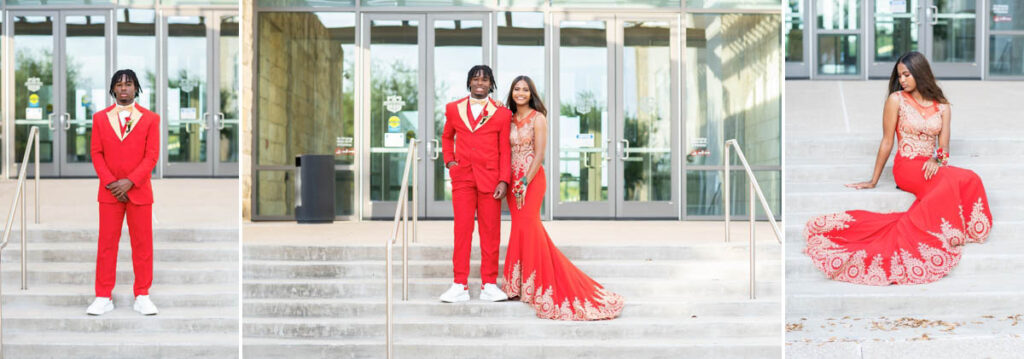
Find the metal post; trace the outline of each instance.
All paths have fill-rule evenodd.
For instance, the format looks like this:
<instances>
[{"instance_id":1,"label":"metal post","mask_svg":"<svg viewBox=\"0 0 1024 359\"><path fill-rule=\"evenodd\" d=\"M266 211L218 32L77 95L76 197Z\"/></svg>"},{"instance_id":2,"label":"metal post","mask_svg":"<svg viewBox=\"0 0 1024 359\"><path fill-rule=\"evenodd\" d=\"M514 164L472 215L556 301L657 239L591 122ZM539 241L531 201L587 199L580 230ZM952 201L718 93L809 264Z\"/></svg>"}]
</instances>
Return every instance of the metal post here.
<instances>
[{"instance_id":1,"label":"metal post","mask_svg":"<svg viewBox=\"0 0 1024 359\"><path fill-rule=\"evenodd\" d=\"M403 226L403 232L402 239L403 237L402 270L403 280L402 287L402 301L408 301L408 254L409 234L408 211L408 198L403 198L401 202L402 204L403 220L402 218Z\"/></svg>"},{"instance_id":2,"label":"metal post","mask_svg":"<svg viewBox=\"0 0 1024 359\"><path fill-rule=\"evenodd\" d=\"M34 171L35 181L35 190L34 188L35 196L34 202L35 212L35 224L40 224L40 207L41 207L39 199L40 185L40 160L39 156L40 146L40 137L37 129L36 135L34 139L35 163Z\"/></svg>"},{"instance_id":3,"label":"metal post","mask_svg":"<svg viewBox=\"0 0 1024 359\"><path fill-rule=\"evenodd\" d=\"M386 278L388 278L386 281L386 308L386 346L387 358L392 358L392 310L392 287L390 279L392 275L392 247L390 242L386 250Z\"/></svg>"},{"instance_id":4,"label":"metal post","mask_svg":"<svg viewBox=\"0 0 1024 359\"><path fill-rule=\"evenodd\" d=\"M27 229L26 192L27 192L24 188L20 191L22 204L21 216L21 290L27 290L27 264L26 257L27 259L26 242L27 244L26 235ZM36 172L38 175L38 168L36 168Z\"/></svg>"},{"instance_id":5,"label":"metal post","mask_svg":"<svg viewBox=\"0 0 1024 359\"><path fill-rule=\"evenodd\" d=\"M412 242L417 244L418 236L418 170L417 172L418 163L421 159L418 153L418 147L413 147L417 149L414 155L415 162L412 168L412 210ZM418 142L414 138L413 143Z\"/></svg>"},{"instance_id":6,"label":"metal post","mask_svg":"<svg viewBox=\"0 0 1024 359\"><path fill-rule=\"evenodd\" d=\"M2 329L3 325L2 320L2 300L0 300L0 359L4 359L3 350L3 336ZM0 281L2 281L2 275L0 275ZM2 291L0 291L0 297L2 297ZM0 288L2 288L2 283L0 283ZM0 259L0 263L2 263L2 259Z\"/></svg>"},{"instance_id":7,"label":"metal post","mask_svg":"<svg viewBox=\"0 0 1024 359\"><path fill-rule=\"evenodd\" d=\"M730 185L730 172L729 168L730 148L730 143L728 140L725 144L724 153L724 174L723 191L725 234L725 242L729 242L730 238Z\"/></svg>"},{"instance_id":8,"label":"metal post","mask_svg":"<svg viewBox=\"0 0 1024 359\"><path fill-rule=\"evenodd\" d=\"M750 245L749 243L750 251L750 299L755 299L756 295L755 282L755 218L756 211L755 202L755 187L752 180L749 186L749 206L750 228Z\"/></svg>"}]
</instances>

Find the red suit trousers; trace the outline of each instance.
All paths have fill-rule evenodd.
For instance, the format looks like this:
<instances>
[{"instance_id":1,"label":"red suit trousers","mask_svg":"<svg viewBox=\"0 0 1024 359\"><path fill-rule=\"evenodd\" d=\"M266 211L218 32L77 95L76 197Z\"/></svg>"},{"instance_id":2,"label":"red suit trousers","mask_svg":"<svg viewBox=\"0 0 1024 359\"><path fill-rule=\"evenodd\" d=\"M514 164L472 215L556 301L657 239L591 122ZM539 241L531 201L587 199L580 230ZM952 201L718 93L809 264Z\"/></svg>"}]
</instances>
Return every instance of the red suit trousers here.
<instances>
[{"instance_id":1,"label":"red suit trousers","mask_svg":"<svg viewBox=\"0 0 1024 359\"><path fill-rule=\"evenodd\" d=\"M134 288L134 296L147 295L152 282L153 257L152 204L138 205L130 203L101 203L99 205L99 233L96 270L95 291L97 297L110 298L116 281L117 274L116 270L119 244L123 224L126 216L129 230L132 253L133 268L135 277Z\"/></svg>"},{"instance_id":2,"label":"red suit trousers","mask_svg":"<svg viewBox=\"0 0 1024 359\"><path fill-rule=\"evenodd\" d=\"M483 189L477 187L476 182L470 175L466 179L452 179L452 194L454 218L454 247L453 256L454 282L460 284L467 285L470 268L470 259L475 215L479 227L478 231L480 239L481 259L480 269L482 284L496 284L499 267L500 227L500 221L501 201L493 197L494 188Z\"/></svg>"}]
</instances>

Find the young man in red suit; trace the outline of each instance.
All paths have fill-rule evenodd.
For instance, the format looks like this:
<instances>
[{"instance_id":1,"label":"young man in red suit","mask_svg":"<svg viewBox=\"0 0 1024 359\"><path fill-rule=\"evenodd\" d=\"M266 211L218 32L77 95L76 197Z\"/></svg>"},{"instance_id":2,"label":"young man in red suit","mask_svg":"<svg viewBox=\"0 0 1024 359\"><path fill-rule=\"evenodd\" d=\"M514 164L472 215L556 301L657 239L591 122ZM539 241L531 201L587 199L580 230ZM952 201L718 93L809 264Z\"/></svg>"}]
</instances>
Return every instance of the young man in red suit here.
<instances>
[{"instance_id":1,"label":"young man in red suit","mask_svg":"<svg viewBox=\"0 0 1024 359\"><path fill-rule=\"evenodd\" d=\"M489 96L496 88L493 72L487 65L477 65L469 71L467 81L469 96L447 104L445 112L446 120L442 136L443 157L451 178L454 219L454 249L453 256L454 278L452 286L440 296L440 300L451 303L469 300L468 283L469 265L474 225L474 214L478 222L481 252L481 277L482 285L480 299L490 301L506 300L507 296L496 284L497 279L500 241L500 221L501 199L506 195L511 176L510 137L511 111L499 105Z\"/></svg>"},{"instance_id":2,"label":"young man in red suit","mask_svg":"<svg viewBox=\"0 0 1024 359\"><path fill-rule=\"evenodd\" d=\"M129 229L135 278L134 289L135 300L133 308L144 315L156 315L157 309L148 296L152 281L153 254L152 245L152 214L153 194L150 175L157 162L160 146L160 119L158 115L136 104L135 100L142 91L135 73L131 70L119 70L111 78L109 94L115 98L115 104L93 115L91 146L92 161L99 180L99 233L95 287L96 298L86 311L91 315L101 315L114 309L111 295L116 279L117 255L122 226L126 216Z\"/></svg>"}]
</instances>

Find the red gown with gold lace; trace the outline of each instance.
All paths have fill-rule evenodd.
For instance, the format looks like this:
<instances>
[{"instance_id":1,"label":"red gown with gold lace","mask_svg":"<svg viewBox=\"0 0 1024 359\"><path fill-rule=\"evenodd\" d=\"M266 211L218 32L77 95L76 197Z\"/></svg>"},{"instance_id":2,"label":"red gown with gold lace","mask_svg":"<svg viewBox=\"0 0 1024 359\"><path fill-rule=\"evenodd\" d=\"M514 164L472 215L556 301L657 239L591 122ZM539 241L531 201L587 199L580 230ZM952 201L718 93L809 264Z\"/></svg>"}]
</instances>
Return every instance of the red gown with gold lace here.
<instances>
[{"instance_id":1,"label":"red gown with gold lace","mask_svg":"<svg viewBox=\"0 0 1024 359\"><path fill-rule=\"evenodd\" d=\"M948 105L937 103L927 107L921 106L908 94L901 92L897 128L898 149L894 160L893 173L898 188L916 195L916 199L906 212L882 213L854 210L811 218L803 232L807 242L805 252L828 278L859 284L876 285L929 283L940 279L952 270L960 259L962 245L969 242L980 243L985 241L992 227L991 214L982 182L979 176L969 170L951 166L942 166L932 178L926 180L922 168L925 161L932 161L936 150L936 140L942 129L942 113L948 110Z\"/></svg>"},{"instance_id":2,"label":"red gown with gold lace","mask_svg":"<svg viewBox=\"0 0 1024 359\"><path fill-rule=\"evenodd\" d=\"M619 295L608 291L572 264L555 246L542 224L540 217L540 211L546 187L544 170L542 166L528 184L524 204L517 210L515 195L507 195L511 214L511 233L505 258L503 291L511 298L518 297L520 301L530 304L540 318L564 320L595 320L616 318L621 312L625 301ZM525 174L534 159L533 136L533 120L542 114L532 112L520 123L513 121L511 134L513 183L518 182Z\"/></svg>"}]
</instances>

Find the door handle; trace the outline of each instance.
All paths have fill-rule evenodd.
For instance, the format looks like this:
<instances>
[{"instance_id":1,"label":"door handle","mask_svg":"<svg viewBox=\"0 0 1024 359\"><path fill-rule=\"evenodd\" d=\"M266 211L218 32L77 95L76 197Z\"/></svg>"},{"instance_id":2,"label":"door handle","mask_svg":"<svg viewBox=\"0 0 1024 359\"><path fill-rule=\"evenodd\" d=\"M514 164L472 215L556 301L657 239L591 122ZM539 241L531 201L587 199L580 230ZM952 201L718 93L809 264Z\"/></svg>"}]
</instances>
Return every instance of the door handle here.
<instances>
[{"instance_id":1,"label":"door handle","mask_svg":"<svg viewBox=\"0 0 1024 359\"><path fill-rule=\"evenodd\" d=\"M439 153L437 150L439 146L439 140L435 139L430 140L432 141L427 142L427 152L431 154L431 160L437 160L439 157Z\"/></svg>"},{"instance_id":2,"label":"door handle","mask_svg":"<svg viewBox=\"0 0 1024 359\"><path fill-rule=\"evenodd\" d=\"M199 122L201 132L206 130L210 127L209 124L210 118L212 117L210 113L208 112L204 112L203 120Z\"/></svg>"},{"instance_id":3,"label":"door handle","mask_svg":"<svg viewBox=\"0 0 1024 359\"><path fill-rule=\"evenodd\" d=\"M619 142L623 144L619 159L624 162L629 156L628 150L629 148L629 141L625 139L619 140L621 141Z\"/></svg>"},{"instance_id":4,"label":"door handle","mask_svg":"<svg viewBox=\"0 0 1024 359\"><path fill-rule=\"evenodd\" d=\"M610 152L612 141L612 140L608 139L610 140L606 140L606 145L605 150L603 153L603 157L604 155L603 161L601 165L601 167L605 167L607 164L611 162L612 158Z\"/></svg>"},{"instance_id":5,"label":"door handle","mask_svg":"<svg viewBox=\"0 0 1024 359\"><path fill-rule=\"evenodd\" d=\"M70 114L66 113L64 113L61 117L63 123L63 127L64 131L66 131L70 130L71 126L71 118Z\"/></svg>"},{"instance_id":6,"label":"door handle","mask_svg":"<svg viewBox=\"0 0 1024 359\"><path fill-rule=\"evenodd\" d=\"M216 128L220 131L225 129L226 125L224 122L225 116L223 112L218 112L214 117L215 125L216 123Z\"/></svg>"},{"instance_id":7,"label":"door handle","mask_svg":"<svg viewBox=\"0 0 1024 359\"><path fill-rule=\"evenodd\" d=\"M53 130L55 128L54 119L55 114L54 113L50 113L48 116L48 123L47 123L49 130Z\"/></svg>"},{"instance_id":8,"label":"door handle","mask_svg":"<svg viewBox=\"0 0 1024 359\"><path fill-rule=\"evenodd\" d=\"M938 20L937 16L938 12L938 8L936 5L932 5L929 8L930 25L936 25L938 24Z\"/></svg>"}]
</instances>

